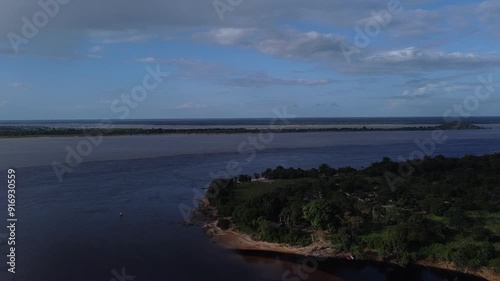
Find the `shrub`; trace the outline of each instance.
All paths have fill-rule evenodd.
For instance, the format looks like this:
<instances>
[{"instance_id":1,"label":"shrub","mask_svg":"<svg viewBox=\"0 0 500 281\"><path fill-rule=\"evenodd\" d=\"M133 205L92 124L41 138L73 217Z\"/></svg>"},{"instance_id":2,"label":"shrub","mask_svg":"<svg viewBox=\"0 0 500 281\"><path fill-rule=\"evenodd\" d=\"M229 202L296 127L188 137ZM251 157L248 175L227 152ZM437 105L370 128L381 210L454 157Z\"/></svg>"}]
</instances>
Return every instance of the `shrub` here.
<instances>
[{"instance_id":1,"label":"shrub","mask_svg":"<svg viewBox=\"0 0 500 281\"><path fill-rule=\"evenodd\" d=\"M307 233L303 231L294 228L290 228L286 234L284 236L282 241L280 242L286 243L292 245L306 246L311 244L312 242L311 236Z\"/></svg>"},{"instance_id":2,"label":"shrub","mask_svg":"<svg viewBox=\"0 0 500 281\"><path fill-rule=\"evenodd\" d=\"M491 243L485 242L480 242L462 241L458 243L453 245L452 244L449 254L449 260L453 262L462 267L471 268L475 269L487 264L489 259L494 256L494 249Z\"/></svg>"},{"instance_id":3,"label":"shrub","mask_svg":"<svg viewBox=\"0 0 500 281\"><path fill-rule=\"evenodd\" d=\"M362 241L368 248L375 249L380 257L386 257L390 255L392 250L391 249L390 242L388 238L388 233L386 232L382 232L384 233L372 233L368 235L364 236L363 235Z\"/></svg>"},{"instance_id":4,"label":"shrub","mask_svg":"<svg viewBox=\"0 0 500 281\"><path fill-rule=\"evenodd\" d=\"M217 226L224 230L225 230L229 229L231 224L229 220L222 218L221 217L218 221Z\"/></svg>"},{"instance_id":5,"label":"shrub","mask_svg":"<svg viewBox=\"0 0 500 281\"><path fill-rule=\"evenodd\" d=\"M492 233L487 229L486 228L477 226L478 227L474 227L471 231L472 237L474 240L481 241L489 241L492 235Z\"/></svg>"},{"instance_id":6,"label":"shrub","mask_svg":"<svg viewBox=\"0 0 500 281\"><path fill-rule=\"evenodd\" d=\"M440 261L447 260L448 258L448 253L449 249L447 245L442 244L438 243L436 243L425 247L421 249L420 254L426 259L434 260L436 261Z\"/></svg>"},{"instance_id":7,"label":"shrub","mask_svg":"<svg viewBox=\"0 0 500 281\"><path fill-rule=\"evenodd\" d=\"M403 266L407 266L412 263L416 260L416 253L406 251L402 251L398 253L396 260L399 265Z\"/></svg>"},{"instance_id":8,"label":"shrub","mask_svg":"<svg viewBox=\"0 0 500 281\"><path fill-rule=\"evenodd\" d=\"M489 262L489 268L490 266L495 273L500 274L500 258L496 258L498 259L494 259Z\"/></svg>"},{"instance_id":9,"label":"shrub","mask_svg":"<svg viewBox=\"0 0 500 281\"><path fill-rule=\"evenodd\" d=\"M341 250L347 251L351 250L354 241L353 240L353 236L350 230L346 227L342 227L338 229L337 233L332 235L331 238L332 243L336 244Z\"/></svg>"}]
</instances>

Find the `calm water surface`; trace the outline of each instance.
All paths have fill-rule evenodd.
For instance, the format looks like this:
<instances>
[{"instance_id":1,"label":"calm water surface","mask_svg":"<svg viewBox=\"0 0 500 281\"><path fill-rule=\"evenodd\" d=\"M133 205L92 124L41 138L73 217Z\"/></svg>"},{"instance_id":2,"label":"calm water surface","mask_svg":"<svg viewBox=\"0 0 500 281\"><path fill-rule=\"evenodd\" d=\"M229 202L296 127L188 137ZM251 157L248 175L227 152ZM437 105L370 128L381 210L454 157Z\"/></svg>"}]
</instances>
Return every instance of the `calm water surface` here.
<instances>
[{"instance_id":1,"label":"calm water surface","mask_svg":"<svg viewBox=\"0 0 500 281\"><path fill-rule=\"evenodd\" d=\"M276 134L274 139L250 164L246 160L247 156L237 153L237 147L248 135L135 136L106 138L71 174L65 175L63 182L59 182L50 165L54 160L64 162L66 145L75 146L81 139L75 138L0 139L0 163L2 188L6 180L6 167L16 168L18 181L17 193L17 272L14 279L6 270L6 246L4 241L0 242L0 280L35 281L110 280L114 278L112 271L121 272L122 268L137 281L173 280L180 281L215 280L282 280L283 274L301 262L278 255L241 255L213 244L198 227L186 227L178 204L193 205L194 189L198 190L211 181L209 174L225 171L228 161L238 161L243 173L251 174L278 165L308 168L327 163L333 166L351 165L357 167L365 166L386 156L396 159L399 155L408 156L416 147L415 140L429 138L430 132L363 132L359 133L332 133ZM441 272L418 269L408 270L356 264L346 265L328 261L306 279L311 281L328 280L451 280L455 277ZM436 146L435 155L457 156L500 152L500 127L495 125L492 130L446 132L450 136L445 144ZM6 210L6 202L2 199L0 210ZM5 212L1 211L1 220L5 222ZM120 219L119 212L126 214Z\"/></svg>"}]
</instances>

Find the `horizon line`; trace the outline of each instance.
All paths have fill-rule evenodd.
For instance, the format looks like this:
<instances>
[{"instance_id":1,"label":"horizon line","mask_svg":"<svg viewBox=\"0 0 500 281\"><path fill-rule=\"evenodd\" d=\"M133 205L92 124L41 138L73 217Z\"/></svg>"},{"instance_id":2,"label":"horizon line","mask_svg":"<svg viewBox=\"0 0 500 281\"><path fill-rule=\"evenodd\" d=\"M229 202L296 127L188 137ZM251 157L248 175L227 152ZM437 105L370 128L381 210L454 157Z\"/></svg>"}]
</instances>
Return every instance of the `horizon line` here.
<instances>
[{"instance_id":1,"label":"horizon line","mask_svg":"<svg viewBox=\"0 0 500 281\"><path fill-rule=\"evenodd\" d=\"M262 120L266 120L275 118L277 117L194 117L192 118L148 118L126 119L120 119L98 118L93 119L89 118L81 119L6 119L0 120L0 122L10 122L43 121L99 121L103 120L124 122L129 121L177 121L184 120L182 121L195 120ZM316 117L308 116L306 117L296 117L290 118L291 120L304 119L385 119L391 119L399 118L403 119L418 118L424 119L425 118L443 118L443 116L378 116L364 117L360 116L354 117ZM500 115L496 116L475 116L463 117L464 119L479 118L500 118ZM449 116L452 117L457 117L455 116Z\"/></svg>"}]
</instances>

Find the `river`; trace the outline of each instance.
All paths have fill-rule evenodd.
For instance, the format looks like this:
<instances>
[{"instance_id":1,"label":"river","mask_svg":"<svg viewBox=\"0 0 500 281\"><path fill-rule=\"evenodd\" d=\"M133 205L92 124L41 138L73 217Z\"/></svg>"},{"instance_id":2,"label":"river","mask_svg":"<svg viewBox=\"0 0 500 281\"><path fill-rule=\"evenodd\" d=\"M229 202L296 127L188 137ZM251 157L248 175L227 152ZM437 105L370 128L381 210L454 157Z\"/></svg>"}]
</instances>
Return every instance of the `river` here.
<instances>
[{"instance_id":1,"label":"river","mask_svg":"<svg viewBox=\"0 0 500 281\"><path fill-rule=\"evenodd\" d=\"M285 258L278 254L240 254L213 244L198 226L186 226L179 205L194 206L193 200L211 179L210 175L226 171L228 163L236 164L242 173L252 174L277 165L310 168L325 163L335 167L349 165L356 167L363 167L386 156L397 159L399 155L406 157L418 147L414 141L429 139L431 131L416 132L338 132L275 134L270 142L261 143L254 160L249 161L249 154L238 154L238 146L252 135L184 135L107 137L67 173L59 181L51 165L55 161L65 165L68 147L76 148L83 138L29 138L0 140L0 181L3 191L7 181L6 168L15 168L17 177L16 272L15 277L6 271L7 249L4 239L0 235L0 280L35 281L121 280L117 277L124 273L135 281L262 280L416 280L434 281L454 278L453 274L420 268L403 270L370 264L346 264L327 261L306 278L284 279L284 274L299 261ZM433 155L458 156L500 152L500 125L491 125L489 130L460 131L447 131L446 143L436 145ZM6 200L0 200L1 220L6 222ZM474 280L467 276L458 280Z\"/></svg>"}]
</instances>

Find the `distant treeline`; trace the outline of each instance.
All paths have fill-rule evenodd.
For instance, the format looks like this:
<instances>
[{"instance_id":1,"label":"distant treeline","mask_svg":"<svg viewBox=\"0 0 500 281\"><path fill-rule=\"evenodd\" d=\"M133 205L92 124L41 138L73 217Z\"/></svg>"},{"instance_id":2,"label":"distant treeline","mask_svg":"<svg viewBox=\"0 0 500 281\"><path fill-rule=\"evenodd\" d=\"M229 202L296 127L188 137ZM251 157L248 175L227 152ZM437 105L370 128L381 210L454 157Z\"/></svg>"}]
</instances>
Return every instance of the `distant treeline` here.
<instances>
[{"instance_id":1,"label":"distant treeline","mask_svg":"<svg viewBox=\"0 0 500 281\"><path fill-rule=\"evenodd\" d=\"M132 135L154 135L177 134L232 134L268 132L279 133L325 132L352 132L375 131L426 131L439 129L444 130L469 130L484 129L484 128L473 124L457 123L446 123L438 126L398 127L400 128L370 128L366 127L358 128L312 128L302 129L294 128L272 129L224 128L209 128L205 129L201 128L191 129L173 129L153 128L149 129L141 128L57 128L38 126L0 126L0 137L28 137L51 136L73 136L96 135L109 136Z\"/></svg>"}]
</instances>

